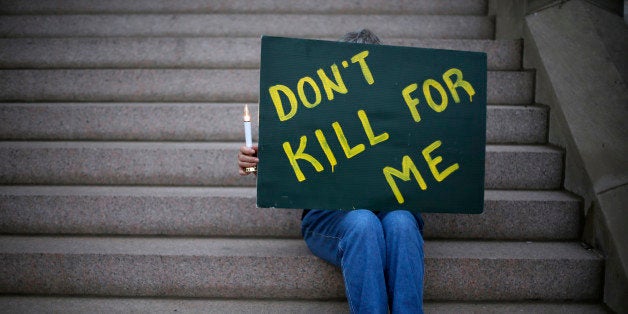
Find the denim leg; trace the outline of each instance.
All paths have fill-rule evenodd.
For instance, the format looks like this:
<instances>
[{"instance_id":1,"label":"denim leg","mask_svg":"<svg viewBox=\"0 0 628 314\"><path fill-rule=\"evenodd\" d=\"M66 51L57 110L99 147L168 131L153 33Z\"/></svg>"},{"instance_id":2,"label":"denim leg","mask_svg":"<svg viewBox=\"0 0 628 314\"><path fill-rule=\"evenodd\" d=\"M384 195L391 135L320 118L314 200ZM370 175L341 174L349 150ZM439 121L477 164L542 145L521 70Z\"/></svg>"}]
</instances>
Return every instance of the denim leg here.
<instances>
[{"instance_id":1,"label":"denim leg","mask_svg":"<svg viewBox=\"0 0 628 314\"><path fill-rule=\"evenodd\" d=\"M388 304L384 268L386 261L386 251L383 231L381 223L375 214L367 210L340 211L312 210L302 220L302 233L305 241L312 253L326 261L341 268L343 274L347 298L352 313L388 313Z\"/></svg>"},{"instance_id":2,"label":"denim leg","mask_svg":"<svg viewBox=\"0 0 628 314\"><path fill-rule=\"evenodd\" d=\"M399 210L378 214L383 227L386 245L386 257L387 262L385 270L389 303L393 314L402 313L423 313L423 286L424 266L423 239L422 234L423 222L419 214L413 214L407 211Z\"/></svg>"}]
</instances>

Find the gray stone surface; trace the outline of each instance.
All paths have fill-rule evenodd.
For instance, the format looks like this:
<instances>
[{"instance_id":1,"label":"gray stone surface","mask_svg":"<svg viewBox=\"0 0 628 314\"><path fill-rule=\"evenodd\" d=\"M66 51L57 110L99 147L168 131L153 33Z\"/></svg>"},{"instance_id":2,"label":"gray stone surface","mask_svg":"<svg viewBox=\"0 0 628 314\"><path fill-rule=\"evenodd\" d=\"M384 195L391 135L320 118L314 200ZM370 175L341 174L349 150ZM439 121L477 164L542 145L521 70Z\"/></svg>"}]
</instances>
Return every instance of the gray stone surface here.
<instances>
[{"instance_id":1,"label":"gray stone surface","mask_svg":"<svg viewBox=\"0 0 628 314\"><path fill-rule=\"evenodd\" d=\"M51 234L92 234L199 236L247 237L300 237L300 225L301 211L292 209L258 209L255 205L255 188L210 188L124 187L0 187L0 233Z\"/></svg>"},{"instance_id":2,"label":"gray stone surface","mask_svg":"<svg viewBox=\"0 0 628 314\"><path fill-rule=\"evenodd\" d=\"M0 296L0 306L6 313L40 313L50 311L60 313L111 312L115 313L130 312L170 313L174 312L193 313L283 313L287 314L298 313L349 313L349 308L346 301L301 301L237 300L193 299L161 299L139 298L104 298L52 297ZM551 314L555 313L574 314L609 313L599 304L567 302L473 302L443 302L429 301L424 304L425 313L546 313Z\"/></svg>"},{"instance_id":3,"label":"gray stone surface","mask_svg":"<svg viewBox=\"0 0 628 314\"><path fill-rule=\"evenodd\" d=\"M548 105L553 105L556 115L562 116L566 122L565 126L572 139L567 145L574 146L577 150L573 152L579 155L597 194L619 186L628 184L628 146L626 141L628 134L626 123L628 116L628 82L623 81L620 71L612 61L603 40L603 27L592 16L600 16L610 20L615 19L613 24L617 29L605 31L623 34L624 40L628 40L628 27L622 23L616 24L622 20L582 1L573 1L563 10L552 8L535 15L527 16L526 22L542 60L537 65L543 69L557 102L547 99ZM623 51L624 59L628 57L628 52ZM579 85L583 88L573 88Z\"/></svg>"},{"instance_id":4,"label":"gray stone surface","mask_svg":"<svg viewBox=\"0 0 628 314\"><path fill-rule=\"evenodd\" d=\"M505 145L488 145L486 152L486 165L485 188L493 189L556 189L560 188L562 176L563 162L563 155L561 151L557 149L545 146Z\"/></svg>"},{"instance_id":5,"label":"gray stone surface","mask_svg":"<svg viewBox=\"0 0 628 314\"><path fill-rule=\"evenodd\" d=\"M324 299L342 296L343 287L340 271L311 255L301 240L208 239L80 238L40 238L9 239L1 245L4 254L0 254L3 267L0 271L0 293L46 293L92 295L131 296L214 297L221 298L288 298L307 299L316 296Z\"/></svg>"},{"instance_id":6,"label":"gray stone surface","mask_svg":"<svg viewBox=\"0 0 628 314\"><path fill-rule=\"evenodd\" d=\"M168 238L164 239L134 238L28 237L13 237L5 236L0 238L0 260L4 266L0 271L0 292L45 294L52 293L72 295L151 296L225 298L279 298L319 299L338 298L344 295L340 271L312 255L301 240L203 239ZM546 300L587 300L599 298L601 294L602 259L595 251L587 251L577 244L556 242L537 243L529 242L429 241L425 245L426 264L425 297L429 300L519 300L542 298Z\"/></svg>"},{"instance_id":7,"label":"gray stone surface","mask_svg":"<svg viewBox=\"0 0 628 314\"><path fill-rule=\"evenodd\" d=\"M439 214L423 214L426 238L455 239L524 240L577 240L580 234L582 222L581 213L581 204L579 199L561 192L547 191L510 191L488 190L485 193L484 212L479 215Z\"/></svg>"},{"instance_id":8,"label":"gray stone surface","mask_svg":"<svg viewBox=\"0 0 628 314\"><path fill-rule=\"evenodd\" d=\"M289 14L86 14L84 15L36 15L4 16L0 21L0 37L90 37L195 36L234 37L257 37L263 34L279 36L300 37L338 37L347 32L368 28L383 38L403 37L420 38L493 39L493 20L488 16L418 15L393 15L371 14L366 15L352 14L345 15Z\"/></svg>"},{"instance_id":9,"label":"gray stone surface","mask_svg":"<svg viewBox=\"0 0 628 314\"><path fill-rule=\"evenodd\" d=\"M179 102L257 102L259 91L259 70L225 69L221 70L197 69L128 69L71 70L59 69L57 70L0 70L0 101L106 101L121 102L128 101L139 102L143 101L160 102L174 101ZM492 104L530 104L533 100L533 72L489 71L487 75L487 103Z\"/></svg>"},{"instance_id":10,"label":"gray stone surface","mask_svg":"<svg viewBox=\"0 0 628 314\"><path fill-rule=\"evenodd\" d=\"M628 228L625 227L625 222L628 221L628 185L622 186L605 192L598 195L599 207L604 209L603 218L606 230L598 230L596 231L606 233L604 242L601 246L606 250L607 263L605 265L605 291L604 300L613 305L613 309L619 312L626 310L628 311L628 301L625 296L628 295L628 260L626 245L626 241L628 238Z\"/></svg>"},{"instance_id":11,"label":"gray stone surface","mask_svg":"<svg viewBox=\"0 0 628 314\"><path fill-rule=\"evenodd\" d=\"M493 72L489 71L487 78L487 102L493 104L530 104L534 102L534 76L532 72L521 72L507 71Z\"/></svg>"},{"instance_id":12,"label":"gray stone surface","mask_svg":"<svg viewBox=\"0 0 628 314\"><path fill-rule=\"evenodd\" d=\"M53 2L42 0L21 1L17 0L1 0L0 5L0 13L7 14L96 13L236 13L246 12L251 13L326 13L330 14L347 13L354 13L371 14L375 12L384 13L399 13L403 14L414 13L443 15L441 14L466 15L474 14L481 15L486 14L486 0L442 0L438 1L424 0L406 1L400 0L386 1L386 6L377 0L362 0L358 2L349 0L320 0L316 1L298 0L259 0L255 1L239 0L220 1L216 0L194 0L180 1L158 0L136 0L132 1L116 0L110 0L105 2L94 0L57 0Z\"/></svg>"},{"instance_id":13,"label":"gray stone surface","mask_svg":"<svg viewBox=\"0 0 628 314\"><path fill-rule=\"evenodd\" d=\"M0 68L144 68L258 68L260 60L260 38L184 37L147 37L143 38L0 38ZM404 46L486 52L487 56L487 65L489 70L519 70L521 65L521 41L515 40L494 41L490 40L418 39L382 38L386 44ZM332 41L338 38L327 38Z\"/></svg>"},{"instance_id":14,"label":"gray stone surface","mask_svg":"<svg viewBox=\"0 0 628 314\"><path fill-rule=\"evenodd\" d=\"M7 234L161 235L182 236L247 237L277 237L300 238L301 209L277 209L255 208L255 188L178 188L156 187L78 187L64 186L56 187L6 186L0 188L0 233ZM549 191L504 191L490 190L485 192L485 209L482 215L422 214L425 221L424 237L429 238L508 240L575 240L579 237L581 218L579 200L565 193Z\"/></svg>"},{"instance_id":15,"label":"gray stone surface","mask_svg":"<svg viewBox=\"0 0 628 314\"><path fill-rule=\"evenodd\" d=\"M521 69L522 40L478 40L430 39L396 38L381 38L385 44L416 47L457 50L483 52L487 53L487 66L489 70L517 70Z\"/></svg>"},{"instance_id":16,"label":"gray stone surface","mask_svg":"<svg viewBox=\"0 0 628 314\"><path fill-rule=\"evenodd\" d=\"M240 177L237 173L236 155L241 143L224 143L106 142L0 142L0 184L32 184L75 185L79 184L100 185L175 185L250 186L255 184L255 180L248 177ZM542 146L488 145L486 150L485 187L489 189L555 189L560 186L562 169L562 151L553 148Z\"/></svg>"},{"instance_id":17,"label":"gray stone surface","mask_svg":"<svg viewBox=\"0 0 628 314\"><path fill-rule=\"evenodd\" d=\"M624 192L628 183L628 130L626 123L628 116L628 62L628 28L621 18L585 1L577 0L544 10L526 17L525 32L527 43L526 66L537 68L537 99L551 107L549 141L566 148L565 188L583 196L589 222L599 220L604 222L596 226L592 224L588 225L592 230L587 237L591 245L602 248L608 257L606 267L604 300L616 313L628 312L627 286L628 282L628 237L626 227L628 195Z\"/></svg>"},{"instance_id":18,"label":"gray stone surface","mask_svg":"<svg viewBox=\"0 0 628 314\"><path fill-rule=\"evenodd\" d=\"M493 313L497 314L506 313L533 313L556 314L591 314L600 313L598 314L608 313L604 306L599 304L587 303L576 303L564 301L560 302L540 302L530 301L528 302L513 302L509 303L499 302L488 302L484 303L480 302L469 303L449 302L444 302L440 303L436 302L425 304L424 308L426 313Z\"/></svg>"},{"instance_id":19,"label":"gray stone surface","mask_svg":"<svg viewBox=\"0 0 628 314\"><path fill-rule=\"evenodd\" d=\"M548 111L547 107L530 105L528 106L487 106L487 143L504 143L535 144L546 143L547 139L547 131Z\"/></svg>"},{"instance_id":20,"label":"gray stone surface","mask_svg":"<svg viewBox=\"0 0 628 314\"><path fill-rule=\"evenodd\" d=\"M0 70L0 100L7 101L17 100L34 101L206 101L217 102L240 101L256 102L259 89L259 70L212 70L196 69L176 70L172 69L116 70L106 70Z\"/></svg>"},{"instance_id":21,"label":"gray stone surface","mask_svg":"<svg viewBox=\"0 0 628 314\"><path fill-rule=\"evenodd\" d=\"M0 164L1 181L6 184L85 184L114 185L213 185L230 186L255 184L255 179L239 176L237 172L237 152L241 143L175 143L161 142L157 143L141 142L137 143L131 142L0 142Z\"/></svg>"},{"instance_id":22,"label":"gray stone surface","mask_svg":"<svg viewBox=\"0 0 628 314\"><path fill-rule=\"evenodd\" d=\"M523 37L523 27L526 10L535 0L513 0L509 1L495 0L488 0L489 14L495 16L495 39L518 39Z\"/></svg>"},{"instance_id":23,"label":"gray stone surface","mask_svg":"<svg viewBox=\"0 0 628 314\"><path fill-rule=\"evenodd\" d=\"M176 299L130 298L40 297L9 296L0 296L1 313L19 313L23 314L52 312L58 313L182 313L226 314L233 313L259 313L268 314L319 313L324 314L349 313L348 304L344 301L327 300L323 301L309 300L231 300L209 299L190 299L180 298Z\"/></svg>"},{"instance_id":24,"label":"gray stone surface","mask_svg":"<svg viewBox=\"0 0 628 314\"><path fill-rule=\"evenodd\" d=\"M133 141L137 140L152 141L244 141L244 133L242 119L244 103L41 103L7 103L0 105L0 139L63 140L114 140ZM257 104L248 104L253 117L258 117ZM257 141L257 119L253 119L253 137Z\"/></svg>"},{"instance_id":25,"label":"gray stone surface","mask_svg":"<svg viewBox=\"0 0 628 314\"><path fill-rule=\"evenodd\" d=\"M167 37L117 38L0 38L0 67L9 68L143 68L259 68L260 54L260 38L188 37Z\"/></svg>"},{"instance_id":26,"label":"gray stone surface","mask_svg":"<svg viewBox=\"0 0 628 314\"><path fill-rule=\"evenodd\" d=\"M241 118L245 103L62 103L4 103L0 108L0 139L17 140L53 140L174 141L243 141L243 127ZM546 142L547 120L547 108L539 106L502 106L488 105L487 110L487 143L510 143L537 144ZM249 104L253 118L258 116L257 104ZM253 124L253 138L257 141L257 120Z\"/></svg>"}]
</instances>

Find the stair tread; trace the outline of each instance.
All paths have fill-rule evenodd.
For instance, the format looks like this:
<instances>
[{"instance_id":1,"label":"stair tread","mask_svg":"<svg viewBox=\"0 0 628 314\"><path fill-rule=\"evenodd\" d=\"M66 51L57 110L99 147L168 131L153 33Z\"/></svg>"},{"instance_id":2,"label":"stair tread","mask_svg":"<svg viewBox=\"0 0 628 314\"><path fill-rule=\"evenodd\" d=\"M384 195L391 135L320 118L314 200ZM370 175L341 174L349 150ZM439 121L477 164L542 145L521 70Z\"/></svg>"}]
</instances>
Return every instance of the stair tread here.
<instances>
[{"instance_id":1,"label":"stair tread","mask_svg":"<svg viewBox=\"0 0 628 314\"><path fill-rule=\"evenodd\" d=\"M0 306L7 311L15 313L54 312L76 311L105 312L175 312L182 311L186 313L248 313L252 312L275 313L349 313L347 301L266 300L177 299L121 298L70 297L8 296L0 296ZM449 302L425 301L424 310L429 313L459 313L463 312L502 313L522 312L527 313L607 313L603 305L593 303L528 301L524 302Z\"/></svg>"},{"instance_id":2,"label":"stair tread","mask_svg":"<svg viewBox=\"0 0 628 314\"><path fill-rule=\"evenodd\" d=\"M242 124L240 120L244 103L4 103L0 108L0 139L19 140L88 140L102 141L106 140L121 141L127 140L160 141L241 141L243 136ZM546 126L548 110L545 106L487 105L487 143L511 143L537 144L546 142ZM253 116L257 116L258 107L255 103L248 106ZM252 133L255 142L258 135L257 122Z\"/></svg>"},{"instance_id":3,"label":"stair tread","mask_svg":"<svg viewBox=\"0 0 628 314\"><path fill-rule=\"evenodd\" d=\"M233 38L211 37L206 38L188 37L158 38L147 37L143 38L0 38L0 68L179 68L258 68L260 61L260 38ZM486 52L489 70L520 70L522 45L520 40L421 39L403 38L393 38L385 41L385 44L404 46Z\"/></svg>"},{"instance_id":4,"label":"stair tread","mask_svg":"<svg viewBox=\"0 0 628 314\"><path fill-rule=\"evenodd\" d=\"M117 148L142 149L152 148L157 149L217 149L221 148L232 149L238 149L244 144L240 142L164 142L122 141L0 141L0 148L31 148L35 149L42 148L77 148L96 149L100 148L104 149ZM533 152L556 153L562 153L562 149L551 145L542 145L502 144L486 144L486 152Z\"/></svg>"},{"instance_id":5,"label":"stair tread","mask_svg":"<svg viewBox=\"0 0 628 314\"><path fill-rule=\"evenodd\" d=\"M200 69L59 69L43 70L0 70L0 101L105 101L109 102L132 101L148 101L162 102L173 101L182 102L186 101L203 102L257 102L259 93L259 70L249 69L216 70ZM487 104L530 104L533 99L533 73L528 71L487 71Z\"/></svg>"},{"instance_id":6,"label":"stair tread","mask_svg":"<svg viewBox=\"0 0 628 314\"><path fill-rule=\"evenodd\" d=\"M0 254L96 254L181 256L218 256L269 257L312 256L302 239L218 238L160 238L138 237L93 237L71 236L14 236L2 235L0 239ZM584 249L576 242L542 242L520 241L514 242L451 240L426 240L425 245L426 259L491 259L543 260L549 259L572 260L601 260L602 256L594 251Z\"/></svg>"},{"instance_id":7,"label":"stair tread","mask_svg":"<svg viewBox=\"0 0 628 314\"><path fill-rule=\"evenodd\" d=\"M172 196L181 197L199 197L197 196L210 197L220 196L229 197L255 197L256 193L256 187L217 187L163 186L58 186L32 185L0 185L0 195L39 195L62 196L157 196L168 197ZM561 190L551 190L547 191L541 190L495 190L487 189L485 192L485 199L490 200L508 199L513 201L522 200L534 200L545 199L555 201L579 201L580 199L572 194Z\"/></svg>"},{"instance_id":8,"label":"stair tread","mask_svg":"<svg viewBox=\"0 0 628 314\"><path fill-rule=\"evenodd\" d=\"M487 7L486 0L451 0L434 2L429 0L411 1L388 1L384 7L380 1L322 0L314 2L305 0L285 0L257 1L237 0L223 1L201 0L171 1L111 1L103 2L95 0L71 1L43 1L31 0L27 2L21 1L2 0L0 4L0 13L7 14L30 14L53 13L57 14L78 13L189 13L245 12L258 13L296 13L294 12L335 14L342 13L402 13L453 14L485 14Z\"/></svg>"},{"instance_id":9,"label":"stair tread","mask_svg":"<svg viewBox=\"0 0 628 314\"><path fill-rule=\"evenodd\" d=\"M223 298L336 299L344 296L343 281L339 270L311 254L301 239L234 239L212 238L82 237L46 237L0 236L0 256L9 275L0 277L0 293L84 295ZM425 244L425 300L520 300L533 299L556 300L588 300L600 298L603 259L596 251L588 250L573 242L523 242L427 240Z\"/></svg>"},{"instance_id":10,"label":"stair tread","mask_svg":"<svg viewBox=\"0 0 628 314\"><path fill-rule=\"evenodd\" d=\"M4 141L0 144L0 171L4 174L0 180L1 184L36 184L75 185L88 184L111 185L185 185L240 186L253 185L256 181L237 175L237 167L235 157L242 143L234 142L77 142L50 142ZM554 189L559 187L563 162L563 151L554 147L541 145L486 145L485 186L489 189Z\"/></svg>"},{"instance_id":11,"label":"stair tread","mask_svg":"<svg viewBox=\"0 0 628 314\"><path fill-rule=\"evenodd\" d=\"M0 37L97 37L178 36L252 37L267 34L280 36L317 37L340 37L344 32L368 28L383 38L397 37L489 39L493 37L494 22L489 16L455 15L405 15L383 14L354 15L294 14L271 14L95 14L73 15L5 15L0 22Z\"/></svg>"},{"instance_id":12,"label":"stair tread","mask_svg":"<svg viewBox=\"0 0 628 314\"><path fill-rule=\"evenodd\" d=\"M251 187L234 188L216 187L144 187L122 186L0 186L0 224L0 233L11 234L154 235L234 237L250 236L292 238L300 238L301 209L255 208L256 189ZM529 240L573 240L579 238L581 219L580 214L581 200L572 195L561 191L526 191L486 190L484 196L484 213L479 215L422 214L425 224L424 236L428 239L458 239Z\"/></svg>"}]
</instances>

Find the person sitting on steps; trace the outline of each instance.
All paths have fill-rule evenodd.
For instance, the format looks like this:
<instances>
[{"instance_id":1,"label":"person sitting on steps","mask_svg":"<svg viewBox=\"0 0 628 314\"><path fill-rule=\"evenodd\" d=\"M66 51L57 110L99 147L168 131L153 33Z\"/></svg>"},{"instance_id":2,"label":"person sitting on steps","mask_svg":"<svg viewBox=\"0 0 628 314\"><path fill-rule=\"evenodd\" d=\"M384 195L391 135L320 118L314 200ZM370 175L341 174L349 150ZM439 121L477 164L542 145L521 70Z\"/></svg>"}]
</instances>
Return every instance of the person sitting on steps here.
<instances>
[{"instance_id":1,"label":"person sitting on steps","mask_svg":"<svg viewBox=\"0 0 628 314\"><path fill-rule=\"evenodd\" d=\"M343 276L346 294L351 313L423 313L424 242L423 237L423 221L420 214L402 210L379 212L363 209L347 211L338 210L310 209L303 212L301 227L302 236L311 252L318 257L340 268ZM245 169L249 167L256 167L259 162L257 155L258 147L241 146L238 156L239 175L248 175ZM367 29L356 32L350 32L343 37L342 41L354 43L380 44L379 38Z\"/></svg>"}]
</instances>

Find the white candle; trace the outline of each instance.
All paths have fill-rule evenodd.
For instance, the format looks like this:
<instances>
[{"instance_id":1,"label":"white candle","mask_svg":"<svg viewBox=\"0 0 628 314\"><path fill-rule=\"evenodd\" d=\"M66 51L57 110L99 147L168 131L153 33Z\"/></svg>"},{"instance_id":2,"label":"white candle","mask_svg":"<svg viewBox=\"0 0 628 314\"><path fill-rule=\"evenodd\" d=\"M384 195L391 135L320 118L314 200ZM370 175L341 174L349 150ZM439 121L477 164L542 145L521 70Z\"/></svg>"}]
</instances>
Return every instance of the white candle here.
<instances>
[{"instance_id":1,"label":"white candle","mask_svg":"<svg viewBox=\"0 0 628 314\"><path fill-rule=\"evenodd\" d=\"M243 118L244 122L245 138L246 147L250 147L249 148L253 146L252 143L251 124L250 119L251 119L248 107L248 105L245 105Z\"/></svg>"}]
</instances>

